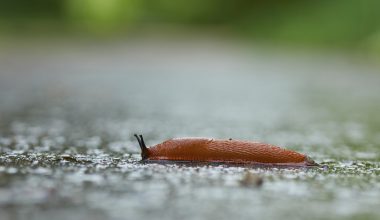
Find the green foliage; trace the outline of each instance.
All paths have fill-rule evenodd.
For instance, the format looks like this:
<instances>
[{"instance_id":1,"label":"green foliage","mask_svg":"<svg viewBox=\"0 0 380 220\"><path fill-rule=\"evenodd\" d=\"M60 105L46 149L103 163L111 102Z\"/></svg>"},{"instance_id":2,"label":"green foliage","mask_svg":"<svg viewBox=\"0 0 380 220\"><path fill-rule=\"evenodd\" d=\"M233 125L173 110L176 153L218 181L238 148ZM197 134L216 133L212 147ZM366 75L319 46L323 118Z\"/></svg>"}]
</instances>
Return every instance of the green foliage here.
<instances>
[{"instance_id":1,"label":"green foliage","mask_svg":"<svg viewBox=\"0 0 380 220\"><path fill-rule=\"evenodd\" d=\"M370 51L380 51L380 1L374 0L355 1L357 0L310 1L290 0L285 1L275 0L264 1L254 0L237 0L233 1L223 0L195 0L191 1L179 0L175 1L169 0L58 0L54 1L48 0L2 0L0 4L0 25L6 23L12 25L16 23L27 25L38 26L40 22L44 22L54 20L65 26L81 31L88 31L92 33L103 33L128 32L133 27L143 27L147 25L166 24L185 26L221 26L255 39L319 46L330 46L363 48Z\"/></svg>"},{"instance_id":2,"label":"green foliage","mask_svg":"<svg viewBox=\"0 0 380 220\"><path fill-rule=\"evenodd\" d=\"M340 0L336 1L321 1L310 3L300 3L286 9L277 10L267 11L275 16L267 16L259 20L254 21L248 18L242 27L249 30L252 34L262 37L268 37L280 41L321 45L344 46L359 46L376 36L380 29L380 15L378 12L380 5L380 1L349 1Z\"/></svg>"},{"instance_id":3,"label":"green foliage","mask_svg":"<svg viewBox=\"0 0 380 220\"><path fill-rule=\"evenodd\" d=\"M113 31L115 28L124 27L133 22L135 22L136 18L139 16L140 2L139 0L70 0L65 0L65 14L66 18L72 25L80 28L89 29L90 31L101 32Z\"/></svg>"}]
</instances>

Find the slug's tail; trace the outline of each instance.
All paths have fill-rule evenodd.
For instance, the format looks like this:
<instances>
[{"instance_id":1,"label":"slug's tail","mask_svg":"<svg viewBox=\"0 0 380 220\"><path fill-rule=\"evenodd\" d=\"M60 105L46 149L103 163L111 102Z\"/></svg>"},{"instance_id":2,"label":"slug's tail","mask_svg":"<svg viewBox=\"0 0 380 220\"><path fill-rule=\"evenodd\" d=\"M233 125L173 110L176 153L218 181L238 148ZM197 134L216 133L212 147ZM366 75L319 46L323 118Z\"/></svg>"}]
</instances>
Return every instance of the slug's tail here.
<instances>
[{"instance_id":1,"label":"slug's tail","mask_svg":"<svg viewBox=\"0 0 380 220\"><path fill-rule=\"evenodd\" d=\"M320 167L321 165L317 163L311 158L308 156L306 156L306 166L315 166Z\"/></svg>"},{"instance_id":2,"label":"slug's tail","mask_svg":"<svg viewBox=\"0 0 380 220\"><path fill-rule=\"evenodd\" d=\"M136 134L133 135L136 137L136 138L138 142L141 149L141 154L142 160L146 160L148 157L148 148L146 146L142 135L139 135L139 136Z\"/></svg>"}]
</instances>

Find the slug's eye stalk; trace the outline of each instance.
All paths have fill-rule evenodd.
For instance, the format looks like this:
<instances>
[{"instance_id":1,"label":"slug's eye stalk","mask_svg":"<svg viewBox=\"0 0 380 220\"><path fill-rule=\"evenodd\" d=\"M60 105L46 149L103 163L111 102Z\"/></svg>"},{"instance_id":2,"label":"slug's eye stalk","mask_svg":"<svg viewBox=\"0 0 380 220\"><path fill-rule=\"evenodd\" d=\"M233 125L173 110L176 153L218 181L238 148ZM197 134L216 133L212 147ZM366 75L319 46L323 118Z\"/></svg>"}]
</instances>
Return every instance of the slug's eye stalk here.
<instances>
[{"instance_id":1,"label":"slug's eye stalk","mask_svg":"<svg viewBox=\"0 0 380 220\"><path fill-rule=\"evenodd\" d=\"M147 148L143 139L143 136L141 135L137 136L139 135L135 134L134 135L136 138L138 142L141 149L141 154L142 160L146 160L148 157L148 148Z\"/></svg>"}]
</instances>

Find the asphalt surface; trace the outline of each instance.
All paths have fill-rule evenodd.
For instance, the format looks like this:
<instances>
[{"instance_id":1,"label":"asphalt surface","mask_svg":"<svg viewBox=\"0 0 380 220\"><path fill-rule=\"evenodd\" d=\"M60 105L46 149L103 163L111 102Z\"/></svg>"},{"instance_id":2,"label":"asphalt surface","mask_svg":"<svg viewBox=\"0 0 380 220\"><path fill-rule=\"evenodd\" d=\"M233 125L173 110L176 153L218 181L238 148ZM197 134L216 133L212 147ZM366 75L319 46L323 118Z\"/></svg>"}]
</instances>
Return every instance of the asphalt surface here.
<instances>
[{"instance_id":1,"label":"asphalt surface","mask_svg":"<svg viewBox=\"0 0 380 220\"><path fill-rule=\"evenodd\" d=\"M270 52L225 42L217 42L210 40L179 40L168 41L136 40L103 44L76 42L44 42L4 45L0 53L0 219L158 219L379 219L380 193L380 95L380 74L377 66L338 55L287 53ZM143 134L148 145L153 145L173 137L194 136L262 141L306 153L324 167L308 169L231 166L216 164L141 163L137 141L133 137L134 133Z\"/></svg>"}]
</instances>

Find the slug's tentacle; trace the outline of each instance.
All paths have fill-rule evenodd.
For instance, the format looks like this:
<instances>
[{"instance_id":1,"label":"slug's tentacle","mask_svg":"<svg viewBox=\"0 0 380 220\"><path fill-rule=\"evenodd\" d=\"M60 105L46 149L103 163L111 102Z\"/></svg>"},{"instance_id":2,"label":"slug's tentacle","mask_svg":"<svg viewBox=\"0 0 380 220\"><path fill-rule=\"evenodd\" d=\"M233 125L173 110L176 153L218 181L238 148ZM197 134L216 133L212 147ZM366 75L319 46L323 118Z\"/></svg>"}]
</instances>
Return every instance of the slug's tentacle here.
<instances>
[{"instance_id":1,"label":"slug's tentacle","mask_svg":"<svg viewBox=\"0 0 380 220\"><path fill-rule=\"evenodd\" d=\"M133 135L136 137L136 138L138 142L141 149L141 154L142 160L146 160L148 157L148 148L146 146L142 135L139 135L139 136L136 134Z\"/></svg>"}]
</instances>

